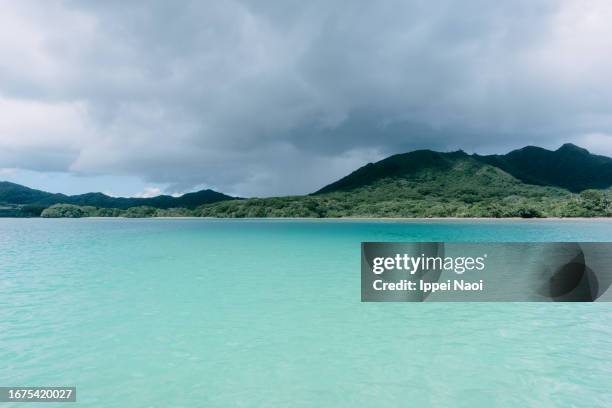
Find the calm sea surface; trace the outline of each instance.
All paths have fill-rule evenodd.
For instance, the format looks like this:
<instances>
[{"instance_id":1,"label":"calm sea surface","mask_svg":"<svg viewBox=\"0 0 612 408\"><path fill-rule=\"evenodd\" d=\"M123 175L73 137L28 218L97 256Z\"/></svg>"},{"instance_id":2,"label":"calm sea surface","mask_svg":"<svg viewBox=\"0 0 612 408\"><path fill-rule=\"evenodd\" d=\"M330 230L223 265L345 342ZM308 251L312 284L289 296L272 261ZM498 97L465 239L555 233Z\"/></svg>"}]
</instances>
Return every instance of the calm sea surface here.
<instances>
[{"instance_id":1,"label":"calm sea surface","mask_svg":"<svg viewBox=\"0 0 612 408\"><path fill-rule=\"evenodd\" d=\"M612 221L470 221L392 222L244 220L0 219L0 386L76 385L78 403L65 406L104 407L466 407L612 407L612 303L588 304L530 303L408 303L386 304L360 303L360 241L612 241ZM13 404L17 407L37 406L41 404Z\"/></svg>"}]
</instances>

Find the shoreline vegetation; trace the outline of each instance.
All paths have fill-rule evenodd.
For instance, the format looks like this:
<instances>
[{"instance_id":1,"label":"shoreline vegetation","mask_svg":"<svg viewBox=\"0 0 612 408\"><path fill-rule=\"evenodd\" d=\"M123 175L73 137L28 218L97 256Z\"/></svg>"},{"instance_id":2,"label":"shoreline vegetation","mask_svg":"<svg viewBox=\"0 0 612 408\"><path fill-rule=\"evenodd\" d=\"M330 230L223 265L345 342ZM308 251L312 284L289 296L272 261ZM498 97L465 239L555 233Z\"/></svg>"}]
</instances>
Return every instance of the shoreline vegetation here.
<instances>
[{"instance_id":1,"label":"shoreline vegetation","mask_svg":"<svg viewBox=\"0 0 612 408\"><path fill-rule=\"evenodd\" d=\"M612 217L612 195L610 191L586 190L578 194L557 192L558 196L554 197L542 196L510 196L499 199L480 199L472 197L466 202L464 197L459 197L453 200L418 199L395 201L390 200L372 201L357 197L339 195L323 196L259 198L225 201L203 205L194 209L180 208L159 209L145 206L133 207L124 210L65 204L55 204L43 210L39 216L46 218L118 217L129 218L174 218L178 217L211 218L319 218L342 219L385 219L448 218L458 219L471 218L603 218Z\"/></svg>"},{"instance_id":2,"label":"shoreline vegetation","mask_svg":"<svg viewBox=\"0 0 612 408\"><path fill-rule=\"evenodd\" d=\"M526 147L501 156L488 156L470 155L462 151L447 153L422 150L391 156L378 162L365 165L343 178L310 195L260 198L239 198L208 190L186 194L180 197L160 196L147 199L122 198L110 197L100 193L92 193L75 196L49 193L6 182L0 182L0 216L59 218L105 217L148 218L200 217L213 218L348 218L371 219L464 218L575 218L612 217L612 158L594 155L577 146L567 144L555 151L534 147Z\"/></svg>"}]
</instances>

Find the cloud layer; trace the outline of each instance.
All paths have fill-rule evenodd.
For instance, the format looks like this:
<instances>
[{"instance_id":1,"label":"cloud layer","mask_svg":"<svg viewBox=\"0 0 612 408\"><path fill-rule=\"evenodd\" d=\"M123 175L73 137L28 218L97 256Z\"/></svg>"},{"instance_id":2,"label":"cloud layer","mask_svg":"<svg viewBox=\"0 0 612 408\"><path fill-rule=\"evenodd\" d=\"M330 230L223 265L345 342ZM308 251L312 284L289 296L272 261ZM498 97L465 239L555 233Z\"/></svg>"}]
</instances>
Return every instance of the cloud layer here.
<instances>
[{"instance_id":1,"label":"cloud layer","mask_svg":"<svg viewBox=\"0 0 612 408\"><path fill-rule=\"evenodd\" d=\"M147 182L168 185L168 192L184 191L203 185L243 196L310 192L370 160L415 148L456 149L483 152L502 152L531 143L553 148L568 140L612 156L612 4L606 0L425 2L421 1L347 2L331 1L245 1L120 2L25 1L5 3L0 18L0 168L66 172L81 176L105 175L139 177Z\"/></svg>"}]
</instances>

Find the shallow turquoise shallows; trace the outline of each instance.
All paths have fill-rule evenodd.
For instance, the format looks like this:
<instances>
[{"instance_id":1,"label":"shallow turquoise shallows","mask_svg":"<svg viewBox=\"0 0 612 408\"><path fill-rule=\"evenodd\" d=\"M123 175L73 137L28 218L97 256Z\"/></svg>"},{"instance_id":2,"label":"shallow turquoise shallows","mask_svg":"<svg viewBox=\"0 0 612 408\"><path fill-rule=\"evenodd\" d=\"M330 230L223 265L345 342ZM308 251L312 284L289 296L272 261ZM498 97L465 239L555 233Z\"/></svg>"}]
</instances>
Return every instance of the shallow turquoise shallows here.
<instances>
[{"instance_id":1,"label":"shallow turquoise shallows","mask_svg":"<svg viewBox=\"0 0 612 408\"><path fill-rule=\"evenodd\" d=\"M99 219L64 220L34 219L0 219L0 386L76 385L78 402L68 407L418 407L612 407L612 303L587 304L533 303L409 303L377 304L360 302L360 241L612 241L612 221L461 221L397 222L157 219L147 220ZM13 404L17 407L42 406L38 404Z\"/></svg>"}]
</instances>

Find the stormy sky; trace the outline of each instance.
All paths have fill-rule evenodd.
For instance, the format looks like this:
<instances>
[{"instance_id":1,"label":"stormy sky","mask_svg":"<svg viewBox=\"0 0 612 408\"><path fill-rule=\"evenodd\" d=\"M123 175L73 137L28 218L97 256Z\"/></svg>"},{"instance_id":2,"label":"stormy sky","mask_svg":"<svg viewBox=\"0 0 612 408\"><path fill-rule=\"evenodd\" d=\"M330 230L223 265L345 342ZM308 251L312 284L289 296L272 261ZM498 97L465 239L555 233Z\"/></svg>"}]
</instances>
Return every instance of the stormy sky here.
<instances>
[{"instance_id":1,"label":"stormy sky","mask_svg":"<svg viewBox=\"0 0 612 408\"><path fill-rule=\"evenodd\" d=\"M309 193L370 161L418 148L500 154L529 144L553 148L570 141L599 154L612 155L612 5L608 0L418 1L145 1L19 1L1 1L0 26L0 178L52 191L75 193L91 191L143 196L208 188L243 196Z\"/></svg>"}]
</instances>

